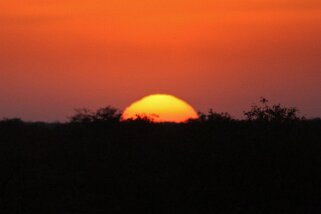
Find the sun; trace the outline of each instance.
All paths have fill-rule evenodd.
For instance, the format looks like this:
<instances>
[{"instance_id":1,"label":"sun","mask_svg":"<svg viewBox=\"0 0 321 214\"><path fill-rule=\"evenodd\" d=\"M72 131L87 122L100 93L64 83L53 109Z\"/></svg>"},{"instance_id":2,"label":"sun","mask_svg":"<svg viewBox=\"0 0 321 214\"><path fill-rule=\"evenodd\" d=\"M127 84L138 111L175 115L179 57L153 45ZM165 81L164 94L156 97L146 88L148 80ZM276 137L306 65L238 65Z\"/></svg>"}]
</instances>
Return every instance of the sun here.
<instances>
[{"instance_id":1,"label":"sun","mask_svg":"<svg viewBox=\"0 0 321 214\"><path fill-rule=\"evenodd\" d=\"M126 108L121 118L125 120L128 119L136 119L138 115L141 116L146 116L150 118L155 122L176 122L178 123L187 121L189 119L195 119L199 117L193 107L186 102L172 95L164 94L154 94L152 95L146 96L139 100L131 104L130 106Z\"/></svg>"}]
</instances>

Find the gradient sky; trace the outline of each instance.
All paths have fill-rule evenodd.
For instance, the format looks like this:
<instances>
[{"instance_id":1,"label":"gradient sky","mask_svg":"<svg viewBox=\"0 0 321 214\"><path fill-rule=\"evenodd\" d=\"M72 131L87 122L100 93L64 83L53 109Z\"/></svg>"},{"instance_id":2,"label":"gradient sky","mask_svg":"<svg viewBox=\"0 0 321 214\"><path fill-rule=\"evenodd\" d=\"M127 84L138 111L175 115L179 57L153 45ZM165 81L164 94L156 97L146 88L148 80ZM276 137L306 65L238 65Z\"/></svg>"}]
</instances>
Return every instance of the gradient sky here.
<instances>
[{"instance_id":1,"label":"gradient sky","mask_svg":"<svg viewBox=\"0 0 321 214\"><path fill-rule=\"evenodd\" d=\"M48 121L63 120L72 115L74 108L86 107L94 109L108 105L123 109L132 102L146 95L157 93L165 93L172 94L187 101L198 110L205 111L211 108L218 112L227 111L237 118L263 95L272 101L270 102L299 107L303 115L310 117L321 116L321 0L315 0L171 0L11 0L0 2L0 117L20 117L26 120L39 120Z\"/></svg>"}]
</instances>

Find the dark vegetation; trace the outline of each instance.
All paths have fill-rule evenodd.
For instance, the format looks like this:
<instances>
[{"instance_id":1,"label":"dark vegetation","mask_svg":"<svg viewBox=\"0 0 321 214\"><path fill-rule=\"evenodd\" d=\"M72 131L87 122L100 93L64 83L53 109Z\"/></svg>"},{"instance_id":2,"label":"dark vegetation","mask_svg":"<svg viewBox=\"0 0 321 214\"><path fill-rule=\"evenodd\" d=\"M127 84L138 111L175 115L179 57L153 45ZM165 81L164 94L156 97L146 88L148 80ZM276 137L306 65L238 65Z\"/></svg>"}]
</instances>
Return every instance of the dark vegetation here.
<instances>
[{"instance_id":1,"label":"dark vegetation","mask_svg":"<svg viewBox=\"0 0 321 214\"><path fill-rule=\"evenodd\" d=\"M309 120L298 116L297 109L284 107L280 105L269 106L266 99L262 99L260 105L254 106L245 113L246 120L235 120L227 113L217 113L211 110L207 114L201 113L199 119L180 124L163 123L159 124L154 123L146 116L139 116L136 120L120 121L121 113L115 108L107 107L94 112L84 109L78 110L68 123L29 123L16 119L5 119L0 122L0 213L174 213L234 213L277 214L296 213L305 214L321 212L321 119Z\"/></svg>"}]
</instances>

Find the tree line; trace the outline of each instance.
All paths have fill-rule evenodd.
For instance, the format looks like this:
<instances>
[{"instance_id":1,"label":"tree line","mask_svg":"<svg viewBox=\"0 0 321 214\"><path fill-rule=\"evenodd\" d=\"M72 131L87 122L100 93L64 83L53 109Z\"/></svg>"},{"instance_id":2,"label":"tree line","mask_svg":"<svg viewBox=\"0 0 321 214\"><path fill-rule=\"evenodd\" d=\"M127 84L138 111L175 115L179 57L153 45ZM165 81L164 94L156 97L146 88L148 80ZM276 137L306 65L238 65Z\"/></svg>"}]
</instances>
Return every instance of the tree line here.
<instances>
[{"instance_id":1,"label":"tree line","mask_svg":"<svg viewBox=\"0 0 321 214\"><path fill-rule=\"evenodd\" d=\"M280 104L276 104L270 105L268 100L262 97L260 100L258 105L251 106L250 110L243 112L246 121L267 122L287 122L304 120L307 118L299 116L299 110L294 107L286 107ZM108 107L101 108L96 111L92 111L86 108L75 109L75 114L68 119L72 123L87 123L106 122L110 122L114 123L124 121L122 122L140 121L148 123L154 123L153 117L145 114L136 115L136 118L130 119L122 120L122 112L116 108L111 106L106 106ZM216 112L211 108L207 113L198 112L198 119L191 119L185 122L201 122L224 121L232 121L236 120L229 113L225 112L220 113Z\"/></svg>"}]
</instances>

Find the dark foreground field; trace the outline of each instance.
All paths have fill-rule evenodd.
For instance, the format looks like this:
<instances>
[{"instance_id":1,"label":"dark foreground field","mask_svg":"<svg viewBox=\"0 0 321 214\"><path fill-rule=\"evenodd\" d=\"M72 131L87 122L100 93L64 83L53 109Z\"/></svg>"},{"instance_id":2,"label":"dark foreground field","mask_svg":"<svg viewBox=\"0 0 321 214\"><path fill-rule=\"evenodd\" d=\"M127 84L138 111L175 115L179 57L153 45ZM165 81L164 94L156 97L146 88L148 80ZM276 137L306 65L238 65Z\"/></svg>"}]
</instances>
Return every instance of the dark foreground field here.
<instances>
[{"instance_id":1,"label":"dark foreground field","mask_svg":"<svg viewBox=\"0 0 321 214\"><path fill-rule=\"evenodd\" d=\"M308 120L285 123L262 123L246 121L196 122L185 124L152 124L141 122L66 124L25 123L17 121L4 121L0 123L0 213L158 213L219 213L238 213L275 214L298 213L302 214L321 213L321 120Z\"/></svg>"}]
</instances>

